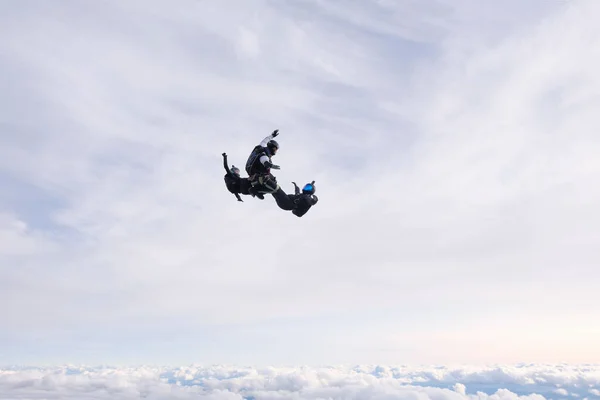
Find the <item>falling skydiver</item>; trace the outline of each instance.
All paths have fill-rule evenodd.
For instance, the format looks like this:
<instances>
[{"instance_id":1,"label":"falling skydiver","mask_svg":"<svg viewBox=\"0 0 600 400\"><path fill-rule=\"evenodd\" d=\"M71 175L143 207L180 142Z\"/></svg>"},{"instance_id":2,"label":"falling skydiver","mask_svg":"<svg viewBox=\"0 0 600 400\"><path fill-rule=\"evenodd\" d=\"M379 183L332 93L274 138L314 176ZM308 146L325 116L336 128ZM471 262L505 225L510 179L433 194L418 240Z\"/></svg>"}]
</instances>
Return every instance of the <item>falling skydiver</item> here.
<instances>
[{"instance_id":1,"label":"falling skydiver","mask_svg":"<svg viewBox=\"0 0 600 400\"><path fill-rule=\"evenodd\" d=\"M248 178L242 178L240 175L240 170L233 165L229 169L226 153L222 153L223 159L223 165L226 172L224 179L228 191L235 195L238 201L243 202L239 194L248 195L252 195L249 191L250 185ZM264 200L264 197L260 194L259 198Z\"/></svg>"},{"instance_id":2,"label":"falling skydiver","mask_svg":"<svg viewBox=\"0 0 600 400\"><path fill-rule=\"evenodd\" d=\"M274 139L279 133L277 128L270 135L263 139L259 145L255 146L248 158L245 169L248 174L250 184L249 193L255 195L273 193L280 189L275 177L271 173L271 169L280 169L280 167L272 163L272 157L275 156L279 148L279 144Z\"/></svg>"},{"instance_id":3,"label":"falling skydiver","mask_svg":"<svg viewBox=\"0 0 600 400\"><path fill-rule=\"evenodd\" d=\"M278 152L279 144L273 139L280 133L276 130L253 149L246 163L246 171L250 177L241 179L239 169L233 166L229 169L226 153L222 153L224 160L224 167L227 173L224 178L228 190L235 195L238 201L243 201L238 194L252 195L264 200L264 194L272 194L277 204L281 209L292 212L296 216L301 217L307 213L310 208L316 204L319 200L315 194L315 181L306 184L301 191L294 181L295 193L291 195L286 194L277 182L276 178L271 174L270 169L281 169L278 165L272 164L272 157Z\"/></svg>"},{"instance_id":4,"label":"falling skydiver","mask_svg":"<svg viewBox=\"0 0 600 400\"><path fill-rule=\"evenodd\" d=\"M291 210L294 215L301 217L307 213L310 208L318 202L318 197L314 194L316 190L315 181L310 182L305 185L301 191L295 182L293 182L295 189L295 194L291 195L286 194L280 187L274 192L272 194L280 208L284 210Z\"/></svg>"}]
</instances>

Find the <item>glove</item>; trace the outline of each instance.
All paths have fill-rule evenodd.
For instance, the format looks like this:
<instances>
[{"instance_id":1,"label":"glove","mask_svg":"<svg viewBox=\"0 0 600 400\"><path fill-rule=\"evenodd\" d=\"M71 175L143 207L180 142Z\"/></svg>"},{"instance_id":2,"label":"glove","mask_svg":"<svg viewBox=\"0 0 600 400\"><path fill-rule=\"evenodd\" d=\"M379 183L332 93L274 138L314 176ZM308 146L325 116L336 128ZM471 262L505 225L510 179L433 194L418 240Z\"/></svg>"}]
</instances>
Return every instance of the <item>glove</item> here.
<instances>
[{"instance_id":1,"label":"glove","mask_svg":"<svg viewBox=\"0 0 600 400\"><path fill-rule=\"evenodd\" d=\"M275 129L271 135L273 137L279 136L277 135L279 134L278 130L277 128L276 131Z\"/></svg>"},{"instance_id":2,"label":"glove","mask_svg":"<svg viewBox=\"0 0 600 400\"><path fill-rule=\"evenodd\" d=\"M270 168L278 170L280 169L280 166L276 165L275 166L274 164L270 166Z\"/></svg>"},{"instance_id":3,"label":"glove","mask_svg":"<svg viewBox=\"0 0 600 400\"><path fill-rule=\"evenodd\" d=\"M225 152L223 152L222 155L224 157L226 157L227 156Z\"/></svg>"}]
</instances>

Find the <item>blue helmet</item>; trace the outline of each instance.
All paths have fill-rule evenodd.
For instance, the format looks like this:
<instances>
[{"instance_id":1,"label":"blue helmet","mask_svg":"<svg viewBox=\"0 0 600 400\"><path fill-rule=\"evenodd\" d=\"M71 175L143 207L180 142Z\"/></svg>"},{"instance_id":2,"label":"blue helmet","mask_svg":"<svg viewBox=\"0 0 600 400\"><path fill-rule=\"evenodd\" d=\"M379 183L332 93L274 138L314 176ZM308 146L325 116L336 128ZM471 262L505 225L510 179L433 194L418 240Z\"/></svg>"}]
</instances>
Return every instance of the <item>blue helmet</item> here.
<instances>
[{"instance_id":1,"label":"blue helmet","mask_svg":"<svg viewBox=\"0 0 600 400\"><path fill-rule=\"evenodd\" d=\"M315 193L316 189L314 185L315 180L310 183L307 183L303 188L301 193L313 195Z\"/></svg>"}]
</instances>

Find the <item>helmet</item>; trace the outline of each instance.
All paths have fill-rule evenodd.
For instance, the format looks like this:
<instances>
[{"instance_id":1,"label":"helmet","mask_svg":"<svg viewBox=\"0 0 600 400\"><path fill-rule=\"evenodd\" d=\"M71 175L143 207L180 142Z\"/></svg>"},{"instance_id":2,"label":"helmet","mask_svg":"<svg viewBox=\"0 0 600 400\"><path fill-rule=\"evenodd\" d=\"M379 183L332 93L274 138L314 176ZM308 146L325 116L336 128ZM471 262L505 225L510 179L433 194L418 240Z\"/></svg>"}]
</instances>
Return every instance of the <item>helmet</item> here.
<instances>
[{"instance_id":1,"label":"helmet","mask_svg":"<svg viewBox=\"0 0 600 400\"><path fill-rule=\"evenodd\" d=\"M312 183L307 183L303 188L301 193L313 195L315 193L316 189L314 185L314 181L310 182Z\"/></svg>"},{"instance_id":2,"label":"helmet","mask_svg":"<svg viewBox=\"0 0 600 400\"><path fill-rule=\"evenodd\" d=\"M239 168L238 168L233 165L232 166L230 170L232 174L233 173L235 175L239 177L240 176L240 172Z\"/></svg>"},{"instance_id":3,"label":"helmet","mask_svg":"<svg viewBox=\"0 0 600 400\"><path fill-rule=\"evenodd\" d=\"M275 155L278 149L279 149L279 145L277 141L273 140L271 140L267 143L267 147L271 155Z\"/></svg>"}]
</instances>

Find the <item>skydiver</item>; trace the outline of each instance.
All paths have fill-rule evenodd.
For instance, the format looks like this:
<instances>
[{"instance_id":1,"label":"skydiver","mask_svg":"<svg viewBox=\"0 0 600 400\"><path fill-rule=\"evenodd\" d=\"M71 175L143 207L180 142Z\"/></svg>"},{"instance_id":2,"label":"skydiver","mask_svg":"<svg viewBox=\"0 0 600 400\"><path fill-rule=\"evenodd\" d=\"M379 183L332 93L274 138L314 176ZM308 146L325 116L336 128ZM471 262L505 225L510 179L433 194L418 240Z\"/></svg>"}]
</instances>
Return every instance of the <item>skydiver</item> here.
<instances>
[{"instance_id":1,"label":"skydiver","mask_svg":"<svg viewBox=\"0 0 600 400\"><path fill-rule=\"evenodd\" d=\"M250 184L248 178L241 178L239 169L233 165L229 169L226 153L222 153L223 159L223 165L226 172L224 179L225 183L227 187L228 191L235 195L238 201L243 202L239 194L250 195L252 194L249 192ZM259 193L255 195L262 200L265 197Z\"/></svg>"},{"instance_id":2,"label":"skydiver","mask_svg":"<svg viewBox=\"0 0 600 400\"><path fill-rule=\"evenodd\" d=\"M254 147L247 161L245 169L248 174L251 186L249 189L250 194L273 193L279 189L276 179L271 173L271 169L281 169L278 165L273 164L271 159L277 152L279 148L279 144L274 139L279 133L277 128L270 135L263 139L261 143Z\"/></svg>"},{"instance_id":3,"label":"skydiver","mask_svg":"<svg viewBox=\"0 0 600 400\"><path fill-rule=\"evenodd\" d=\"M303 188L301 194L299 188L294 181L293 183L295 188L294 203L294 208L291 212L298 217L301 217L308 212L308 210L318 202L318 197L314 194L316 190L314 185L315 181L310 182L312 183L307 183Z\"/></svg>"},{"instance_id":4,"label":"skydiver","mask_svg":"<svg viewBox=\"0 0 600 400\"><path fill-rule=\"evenodd\" d=\"M292 195L288 195L279 187L272 195L281 209L290 211L291 210L294 215L301 217L308 212L309 209L318 202L318 197L314 194L316 190L314 183L315 181L310 182L312 183L308 183L302 188L302 193L295 182L293 182L295 189L295 194Z\"/></svg>"}]
</instances>

